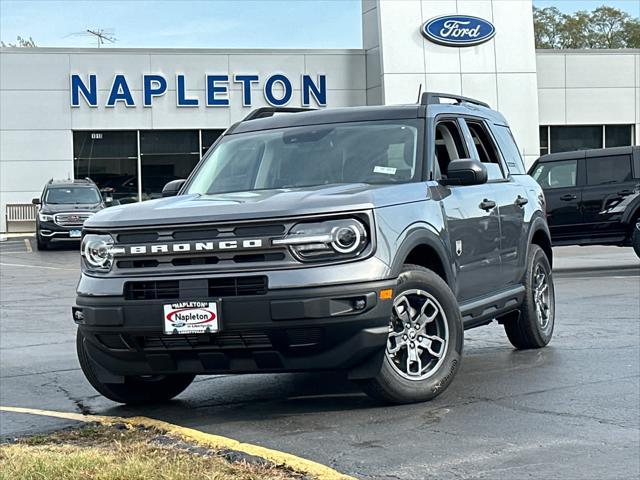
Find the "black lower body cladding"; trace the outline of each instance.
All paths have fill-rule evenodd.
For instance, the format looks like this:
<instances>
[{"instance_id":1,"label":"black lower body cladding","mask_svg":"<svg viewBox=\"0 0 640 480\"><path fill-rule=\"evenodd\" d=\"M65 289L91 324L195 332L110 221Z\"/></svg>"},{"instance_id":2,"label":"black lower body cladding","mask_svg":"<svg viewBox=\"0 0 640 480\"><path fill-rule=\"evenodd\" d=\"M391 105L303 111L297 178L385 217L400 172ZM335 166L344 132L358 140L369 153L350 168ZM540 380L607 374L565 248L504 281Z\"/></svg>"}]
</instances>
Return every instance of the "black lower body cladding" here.
<instances>
[{"instance_id":1,"label":"black lower body cladding","mask_svg":"<svg viewBox=\"0 0 640 480\"><path fill-rule=\"evenodd\" d=\"M123 297L99 297L77 296L74 318L83 337L87 355L95 367L96 374L102 381L115 383L122 377L137 375L156 375L279 372L321 370L347 370L356 368L385 349L393 300L380 298L380 290L395 289L396 280L383 281L326 287L270 290L260 295L222 297L219 307L221 331L216 333L191 335L164 335L163 330L163 305L188 300L215 300L211 298L128 300Z\"/></svg>"}]
</instances>

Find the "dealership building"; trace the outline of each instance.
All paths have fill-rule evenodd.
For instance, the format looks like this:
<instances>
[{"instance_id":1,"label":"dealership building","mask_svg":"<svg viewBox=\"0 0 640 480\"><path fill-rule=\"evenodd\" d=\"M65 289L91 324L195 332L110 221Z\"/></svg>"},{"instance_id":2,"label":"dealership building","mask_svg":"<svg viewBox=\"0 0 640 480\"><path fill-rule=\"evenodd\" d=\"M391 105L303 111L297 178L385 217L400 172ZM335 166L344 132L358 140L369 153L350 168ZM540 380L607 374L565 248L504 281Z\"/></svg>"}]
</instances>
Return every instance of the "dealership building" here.
<instances>
[{"instance_id":1,"label":"dealership building","mask_svg":"<svg viewBox=\"0 0 640 480\"><path fill-rule=\"evenodd\" d=\"M27 206L50 178L91 178L102 188L109 188L122 203L158 197L165 182L186 176L224 129L260 106L305 106L323 108L417 102L419 90L459 94L485 101L506 116L528 166L542 153L640 144L640 50L535 50L531 0L515 0L364 0L362 6L363 49L344 50L284 50L17 48L0 49L0 231L28 228ZM462 43L453 38L471 20L467 37L481 34L481 27L489 30L476 41ZM428 20L449 15L455 23L440 23L436 35L429 35ZM475 31L473 21L481 22Z\"/></svg>"}]
</instances>

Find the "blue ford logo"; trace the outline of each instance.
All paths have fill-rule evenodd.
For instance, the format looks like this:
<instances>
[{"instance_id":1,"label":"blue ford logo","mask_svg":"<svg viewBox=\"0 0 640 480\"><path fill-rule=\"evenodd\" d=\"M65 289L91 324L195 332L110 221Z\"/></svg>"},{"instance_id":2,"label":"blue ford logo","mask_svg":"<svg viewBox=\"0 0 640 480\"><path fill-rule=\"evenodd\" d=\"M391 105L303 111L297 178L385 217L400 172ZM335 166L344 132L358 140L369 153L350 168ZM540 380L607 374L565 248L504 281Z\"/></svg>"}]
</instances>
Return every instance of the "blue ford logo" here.
<instances>
[{"instance_id":1,"label":"blue ford logo","mask_svg":"<svg viewBox=\"0 0 640 480\"><path fill-rule=\"evenodd\" d=\"M495 28L493 24L483 19L477 17L461 15L447 15L433 18L426 22L422 27L421 31L424 36L431 41L438 44L458 47L478 45L491 39L495 34Z\"/></svg>"}]
</instances>

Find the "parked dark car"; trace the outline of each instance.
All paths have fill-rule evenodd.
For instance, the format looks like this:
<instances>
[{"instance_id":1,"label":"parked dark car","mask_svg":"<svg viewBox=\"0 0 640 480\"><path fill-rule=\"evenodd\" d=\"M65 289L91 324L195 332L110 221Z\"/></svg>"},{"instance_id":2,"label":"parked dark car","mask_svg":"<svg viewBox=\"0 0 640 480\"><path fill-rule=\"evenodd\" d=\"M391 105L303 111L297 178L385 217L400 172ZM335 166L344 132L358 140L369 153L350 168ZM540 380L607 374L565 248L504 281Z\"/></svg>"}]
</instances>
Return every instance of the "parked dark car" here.
<instances>
[{"instance_id":1,"label":"parked dark car","mask_svg":"<svg viewBox=\"0 0 640 480\"><path fill-rule=\"evenodd\" d=\"M38 250L46 250L51 242L58 241L80 241L82 228L85 221L94 214L105 207L102 195L95 183L88 179L66 180L51 180L45 186L41 197L32 199L32 203L39 206L36 221L36 242Z\"/></svg>"},{"instance_id":2,"label":"parked dark car","mask_svg":"<svg viewBox=\"0 0 640 480\"><path fill-rule=\"evenodd\" d=\"M632 246L640 258L640 147L617 147L550 154L540 157L531 167L530 174L543 187L547 206L547 219L551 233L553 245L609 245Z\"/></svg>"},{"instance_id":3,"label":"parked dark car","mask_svg":"<svg viewBox=\"0 0 640 480\"><path fill-rule=\"evenodd\" d=\"M461 366L464 330L499 320L515 348L542 348L552 339L555 317L551 242L544 214L543 189L528 175L505 118L482 102L453 95L426 93L418 104L304 111L269 107L256 110L221 136L187 180L175 180L166 185L161 199L107 209L92 217L83 227L82 270L72 314L77 326L77 350L83 373L97 391L114 401L128 403L160 402L180 394L198 374L265 373L340 369L372 396L387 402L402 403L430 400L447 388Z\"/></svg>"}]
</instances>

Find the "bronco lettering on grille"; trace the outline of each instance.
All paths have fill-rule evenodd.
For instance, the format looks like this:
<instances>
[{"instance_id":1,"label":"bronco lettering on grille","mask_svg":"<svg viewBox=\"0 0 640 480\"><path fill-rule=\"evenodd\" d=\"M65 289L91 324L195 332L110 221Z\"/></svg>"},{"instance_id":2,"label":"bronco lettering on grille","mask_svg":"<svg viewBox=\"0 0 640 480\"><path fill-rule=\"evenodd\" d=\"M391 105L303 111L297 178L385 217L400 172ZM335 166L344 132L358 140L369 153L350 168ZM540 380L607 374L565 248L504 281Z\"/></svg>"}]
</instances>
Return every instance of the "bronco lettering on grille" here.
<instances>
[{"instance_id":1,"label":"bronco lettering on grille","mask_svg":"<svg viewBox=\"0 0 640 480\"><path fill-rule=\"evenodd\" d=\"M198 242L179 243L169 244L135 245L126 247L128 255L143 255L149 253L179 253L224 250L247 249L260 248L264 245L262 239L247 239L245 240L230 240Z\"/></svg>"}]
</instances>

